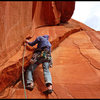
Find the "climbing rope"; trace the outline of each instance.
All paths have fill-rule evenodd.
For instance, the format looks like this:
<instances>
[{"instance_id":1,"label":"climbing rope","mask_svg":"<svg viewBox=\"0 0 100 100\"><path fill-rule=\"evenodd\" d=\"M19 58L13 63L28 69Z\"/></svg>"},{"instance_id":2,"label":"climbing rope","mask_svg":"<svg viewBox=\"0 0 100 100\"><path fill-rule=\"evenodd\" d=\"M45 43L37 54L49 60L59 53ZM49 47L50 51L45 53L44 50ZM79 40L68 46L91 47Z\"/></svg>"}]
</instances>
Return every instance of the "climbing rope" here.
<instances>
[{"instance_id":1,"label":"climbing rope","mask_svg":"<svg viewBox=\"0 0 100 100\"><path fill-rule=\"evenodd\" d=\"M26 90L25 86L24 73L24 54L25 56L26 46L28 44L25 43L23 54L23 58L22 65L22 78L24 89L25 99L27 99Z\"/></svg>"}]
</instances>

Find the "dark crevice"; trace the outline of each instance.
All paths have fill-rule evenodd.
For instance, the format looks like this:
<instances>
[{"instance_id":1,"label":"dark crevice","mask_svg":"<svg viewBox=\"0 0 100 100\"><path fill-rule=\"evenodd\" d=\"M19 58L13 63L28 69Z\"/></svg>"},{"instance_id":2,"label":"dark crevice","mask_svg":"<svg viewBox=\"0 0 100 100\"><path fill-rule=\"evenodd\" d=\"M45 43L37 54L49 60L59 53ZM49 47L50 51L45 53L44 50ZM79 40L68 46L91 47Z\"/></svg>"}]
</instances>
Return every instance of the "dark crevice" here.
<instances>
[{"instance_id":1,"label":"dark crevice","mask_svg":"<svg viewBox=\"0 0 100 100\"><path fill-rule=\"evenodd\" d=\"M32 21L33 19L36 7L37 1L34 1L32 4Z\"/></svg>"}]
</instances>

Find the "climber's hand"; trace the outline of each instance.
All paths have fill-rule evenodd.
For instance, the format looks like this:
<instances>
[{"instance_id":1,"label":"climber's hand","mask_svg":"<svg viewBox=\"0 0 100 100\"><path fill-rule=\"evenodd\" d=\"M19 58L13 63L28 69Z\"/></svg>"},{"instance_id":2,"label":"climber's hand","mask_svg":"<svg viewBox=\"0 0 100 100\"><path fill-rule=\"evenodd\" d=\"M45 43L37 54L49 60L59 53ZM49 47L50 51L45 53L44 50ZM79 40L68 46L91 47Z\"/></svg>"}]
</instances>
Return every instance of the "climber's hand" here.
<instances>
[{"instance_id":1,"label":"climber's hand","mask_svg":"<svg viewBox=\"0 0 100 100\"><path fill-rule=\"evenodd\" d=\"M23 44L24 44L25 47L27 45L29 41L26 39Z\"/></svg>"},{"instance_id":2,"label":"climber's hand","mask_svg":"<svg viewBox=\"0 0 100 100\"><path fill-rule=\"evenodd\" d=\"M26 43L28 43L30 41L26 39L25 42Z\"/></svg>"}]
</instances>

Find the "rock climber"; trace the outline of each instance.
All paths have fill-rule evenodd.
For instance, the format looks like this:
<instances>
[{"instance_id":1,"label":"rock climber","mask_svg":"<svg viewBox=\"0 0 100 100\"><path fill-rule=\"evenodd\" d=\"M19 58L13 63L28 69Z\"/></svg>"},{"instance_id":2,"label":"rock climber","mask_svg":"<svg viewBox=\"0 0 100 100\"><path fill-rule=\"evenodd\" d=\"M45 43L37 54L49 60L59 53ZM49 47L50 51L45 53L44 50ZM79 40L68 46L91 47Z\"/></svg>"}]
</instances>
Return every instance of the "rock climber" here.
<instances>
[{"instance_id":1,"label":"rock climber","mask_svg":"<svg viewBox=\"0 0 100 100\"><path fill-rule=\"evenodd\" d=\"M30 41L26 39L25 42L27 44L31 46L35 46L33 45L37 44L37 48L36 48L30 61L31 62L27 69L26 70L26 88L30 90L33 90L34 86L34 84L33 77L32 77L34 73L34 71L40 63L41 64L42 64L44 74L45 84L47 88L47 91L46 89L45 93L50 94L51 94L53 90L52 87L52 79L51 74L49 70L49 67L52 67L52 63L51 50L51 43L49 41L49 35L45 35L43 36L39 36L32 42L28 42Z\"/></svg>"}]
</instances>

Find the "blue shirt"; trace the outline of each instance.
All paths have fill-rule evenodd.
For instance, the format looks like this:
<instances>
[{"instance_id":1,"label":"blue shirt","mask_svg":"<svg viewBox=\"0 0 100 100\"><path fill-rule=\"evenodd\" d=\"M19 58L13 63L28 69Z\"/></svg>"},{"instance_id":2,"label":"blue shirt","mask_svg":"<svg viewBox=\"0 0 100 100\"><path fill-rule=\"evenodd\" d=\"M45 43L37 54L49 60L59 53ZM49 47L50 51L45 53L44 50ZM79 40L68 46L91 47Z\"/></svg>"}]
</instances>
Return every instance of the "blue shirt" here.
<instances>
[{"instance_id":1,"label":"blue shirt","mask_svg":"<svg viewBox=\"0 0 100 100\"><path fill-rule=\"evenodd\" d=\"M45 36L40 36L36 38L36 40L32 42L28 42L28 44L31 46L35 46L33 45L38 44L37 47L38 48L40 49L41 48L46 46L48 51L50 51L51 54L51 43L48 41L49 37L48 35L43 35Z\"/></svg>"}]
</instances>

